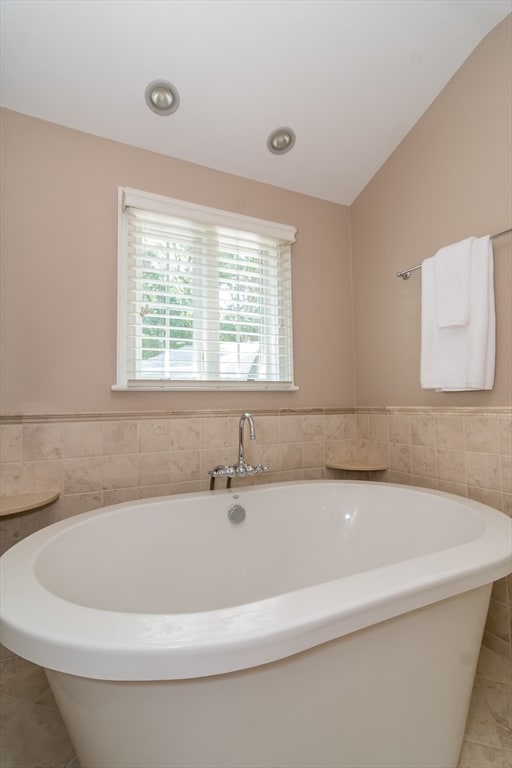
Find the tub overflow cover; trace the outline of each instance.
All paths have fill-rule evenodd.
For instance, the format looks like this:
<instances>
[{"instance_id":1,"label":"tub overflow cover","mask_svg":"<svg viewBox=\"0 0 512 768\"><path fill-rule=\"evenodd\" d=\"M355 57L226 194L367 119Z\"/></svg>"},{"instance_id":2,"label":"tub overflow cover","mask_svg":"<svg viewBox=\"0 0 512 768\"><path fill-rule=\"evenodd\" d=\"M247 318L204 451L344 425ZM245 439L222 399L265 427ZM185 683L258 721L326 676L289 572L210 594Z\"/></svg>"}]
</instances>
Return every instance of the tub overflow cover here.
<instances>
[{"instance_id":1,"label":"tub overflow cover","mask_svg":"<svg viewBox=\"0 0 512 768\"><path fill-rule=\"evenodd\" d=\"M246 516L246 512L244 508L238 504L234 504L228 511L228 517L231 522L235 524L240 523L244 521Z\"/></svg>"}]
</instances>

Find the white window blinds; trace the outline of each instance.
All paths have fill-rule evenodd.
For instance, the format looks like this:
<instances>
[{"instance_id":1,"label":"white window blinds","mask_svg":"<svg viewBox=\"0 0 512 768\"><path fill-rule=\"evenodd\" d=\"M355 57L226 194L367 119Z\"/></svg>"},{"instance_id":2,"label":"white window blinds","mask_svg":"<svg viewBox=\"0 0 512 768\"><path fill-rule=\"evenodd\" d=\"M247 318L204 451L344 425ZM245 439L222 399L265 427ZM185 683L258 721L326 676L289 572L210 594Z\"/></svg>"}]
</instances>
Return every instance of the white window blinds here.
<instances>
[{"instance_id":1,"label":"white window blinds","mask_svg":"<svg viewBox=\"0 0 512 768\"><path fill-rule=\"evenodd\" d=\"M120 196L118 388L195 388L293 388L291 280L291 246L296 229L124 188Z\"/></svg>"}]
</instances>

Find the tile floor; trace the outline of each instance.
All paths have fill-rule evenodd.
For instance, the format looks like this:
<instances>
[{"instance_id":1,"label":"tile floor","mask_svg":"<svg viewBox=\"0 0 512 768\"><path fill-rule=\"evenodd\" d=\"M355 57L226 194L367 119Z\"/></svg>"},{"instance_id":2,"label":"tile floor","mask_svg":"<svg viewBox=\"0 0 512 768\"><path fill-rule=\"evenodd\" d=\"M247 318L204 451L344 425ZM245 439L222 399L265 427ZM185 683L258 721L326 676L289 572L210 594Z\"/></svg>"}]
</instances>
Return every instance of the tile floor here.
<instances>
[{"instance_id":1,"label":"tile floor","mask_svg":"<svg viewBox=\"0 0 512 768\"><path fill-rule=\"evenodd\" d=\"M80 768L41 668L22 661L18 670L4 679L0 685L0 768ZM512 695L512 663L488 649L483 647L480 657L470 709L467 721L465 738L458 768L512 768L512 724L511 717Z\"/></svg>"}]
</instances>

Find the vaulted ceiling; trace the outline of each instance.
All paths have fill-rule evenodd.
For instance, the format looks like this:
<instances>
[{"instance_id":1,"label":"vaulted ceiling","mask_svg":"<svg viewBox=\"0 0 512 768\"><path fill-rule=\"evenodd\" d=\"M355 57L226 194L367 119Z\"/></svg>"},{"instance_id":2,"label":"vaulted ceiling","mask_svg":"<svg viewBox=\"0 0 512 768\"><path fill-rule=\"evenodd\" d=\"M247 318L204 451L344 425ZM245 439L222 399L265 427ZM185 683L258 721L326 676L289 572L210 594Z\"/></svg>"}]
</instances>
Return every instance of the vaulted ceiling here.
<instances>
[{"instance_id":1,"label":"vaulted ceiling","mask_svg":"<svg viewBox=\"0 0 512 768\"><path fill-rule=\"evenodd\" d=\"M69 127L234 174L339 203L350 204L417 121L483 37L512 10L511 0L1 0L1 103L4 107ZM154 115L145 102L145 89L149 82L159 79L171 81L180 93L179 109L170 116ZM291 127L297 136L293 149L280 157L267 151L267 138L273 129L283 126Z\"/></svg>"}]
</instances>

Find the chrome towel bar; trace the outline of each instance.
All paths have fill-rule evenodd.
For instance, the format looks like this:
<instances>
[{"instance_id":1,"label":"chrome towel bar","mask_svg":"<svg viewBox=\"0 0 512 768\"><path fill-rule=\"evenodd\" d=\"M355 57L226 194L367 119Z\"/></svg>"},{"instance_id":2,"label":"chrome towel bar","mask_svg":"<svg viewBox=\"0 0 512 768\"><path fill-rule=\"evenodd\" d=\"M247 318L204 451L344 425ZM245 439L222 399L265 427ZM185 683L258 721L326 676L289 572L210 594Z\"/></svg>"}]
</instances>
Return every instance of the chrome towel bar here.
<instances>
[{"instance_id":1,"label":"chrome towel bar","mask_svg":"<svg viewBox=\"0 0 512 768\"><path fill-rule=\"evenodd\" d=\"M419 264L410 268L400 271L396 273L396 277L401 277L404 281L410 278L412 272L416 270L421 269L422 265L423 264ZM512 228L510 228L498 233L491 236L491 239L495 239L512 232Z\"/></svg>"}]
</instances>

